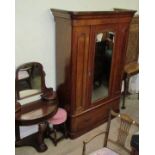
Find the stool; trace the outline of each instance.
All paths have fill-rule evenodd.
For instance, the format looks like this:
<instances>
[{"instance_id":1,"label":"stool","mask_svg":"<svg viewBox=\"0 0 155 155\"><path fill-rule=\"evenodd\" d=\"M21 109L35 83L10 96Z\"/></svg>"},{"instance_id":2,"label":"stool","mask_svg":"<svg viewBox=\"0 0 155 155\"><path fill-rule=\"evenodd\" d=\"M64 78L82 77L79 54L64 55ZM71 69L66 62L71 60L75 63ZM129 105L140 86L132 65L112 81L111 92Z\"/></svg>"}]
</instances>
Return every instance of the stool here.
<instances>
[{"instance_id":1,"label":"stool","mask_svg":"<svg viewBox=\"0 0 155 155\"><path fill-rule=\"evenodd\" d=\"M56 146L59 141L64 138L67 138L68 136L66 126L67 114L66 110L65 110L62 108L58 108L58 110L56 114L48 120L48 125L47 134L48 138L50 138L53 142L55 146ZM58 138L57 137L57 131L63 132L62 133L63 135ZM50 125L53 125L53 127L51 130ZM54 136L51 135L53 132Z\"/></svg>"},{"instance_id":2,"label":"stool","mask_svg":"<svg viewBox=\"0 0 155 155\"><path fill-rule=\"evenodd\" d=\"M139 64L136 62L135 62L125 65L124 70L124 79L123 77L124 81L124 87L123 100L122 107L120 108L125 109L125 98L128 92L129 85L129 81L130 77L139 73Z\"/></svg>"}]
</instances>

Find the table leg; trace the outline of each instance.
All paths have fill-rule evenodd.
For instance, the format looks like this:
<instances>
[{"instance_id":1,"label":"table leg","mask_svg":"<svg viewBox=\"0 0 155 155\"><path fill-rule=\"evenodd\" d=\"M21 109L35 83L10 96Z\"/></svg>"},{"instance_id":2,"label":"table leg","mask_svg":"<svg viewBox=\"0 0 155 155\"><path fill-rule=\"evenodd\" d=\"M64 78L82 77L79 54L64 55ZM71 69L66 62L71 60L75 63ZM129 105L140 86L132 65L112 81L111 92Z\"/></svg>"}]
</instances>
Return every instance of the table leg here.
<instances>
[{"instance_id":1,"label":"table leg","mask_svg":"<svg viewBox=\"0 0 155 155\"><path fill-rule=\"evenodd\" d=\"M45 122L43 122L39 124L39 130L37 138L39 149L42 151L40 152L47 150L47 146L44 142L44 139L45 133L47 129L47 123Z\"/></svg>"},{"instance_id":2,"label":"table leg","mask_svg":"<svg viewBox=\"0 0 155 155\"><path fill-rule=\"evenodd\" d=\"M19 141L20 139L20 130L18 125L15 125L15 139L16 137L15 141Z\"/></svg>"},{"instance_id":3,"label":"table leg","mask_svg":"<svg viewBox=\"0 0 155 155\"><path fill-rule=\"evenodd\" d=\"M125 98L127 94L129 86L129 77L127 76L124 80L124 86L123 99L122 107L120 108L125 109L126 108L125 105Z\"/></svg>"},{"instance_id":4,"label":"table leg","mask_svg":"<svg viewBox=\"0 0 155 155\"><path fill-rule=\"evenodd\" d=\"M17 137L18 141L16 139L16 144L15 142L16 147L25 146L31 146L35 148L38 152L43 152L47 150L47 146L44 142L44 138L47 127L47 122L41 122L39 125L38 129L40 130L38 132L33 134L21 139L18 139L19 138L21 138L17 136ZM17 131L19 130L15 131L18 133Z\"/></svg>"}]
</instances>

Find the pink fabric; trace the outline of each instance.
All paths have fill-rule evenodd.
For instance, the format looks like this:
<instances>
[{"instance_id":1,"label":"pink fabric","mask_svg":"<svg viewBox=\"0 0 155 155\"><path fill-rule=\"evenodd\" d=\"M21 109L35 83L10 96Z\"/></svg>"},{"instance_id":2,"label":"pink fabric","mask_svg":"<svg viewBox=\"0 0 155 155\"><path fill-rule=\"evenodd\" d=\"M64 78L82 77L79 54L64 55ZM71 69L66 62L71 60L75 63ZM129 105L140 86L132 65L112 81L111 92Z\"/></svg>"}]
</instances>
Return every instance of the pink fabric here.
<instances>
[{"instance_id":1,"label":"pink fabric","mask_svg":"<svg viewBox=\"0 0 155 155\"><path fill-rule=\"evenodd\" d=\"M104 147L104 148L98 150L88 155L119 155L119 154L115 152L110 149Z\"/></svg>"},{"instance_id":2,"label":"pink fabric","mask_svg":"<svg viewBox=\"0 0 155 155\"><path fill-rule=\"evenodd\" d=\"M58 108L58 110L56 114L48 120L49 123L55 125L57 125L65 122L67 118L67 113L64 109L60 108Z\"/></svg>"}]
</instances>

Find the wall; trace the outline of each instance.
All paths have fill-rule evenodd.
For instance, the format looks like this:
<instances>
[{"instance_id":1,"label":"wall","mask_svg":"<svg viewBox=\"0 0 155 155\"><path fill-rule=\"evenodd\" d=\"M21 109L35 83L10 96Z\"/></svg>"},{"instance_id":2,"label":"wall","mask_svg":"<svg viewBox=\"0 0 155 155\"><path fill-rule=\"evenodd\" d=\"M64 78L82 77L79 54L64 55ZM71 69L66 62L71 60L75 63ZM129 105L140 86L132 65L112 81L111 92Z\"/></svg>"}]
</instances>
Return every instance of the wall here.
<instances>
[{"instance_id":1,"label":"wall","mask_svg":"<svg viewBox=\"0 0 155 155\"><path fill-rule=\"evenodd\" d=\"M46 83L48 87L53 87L55 90L55 78L56 80L55 73L55 41L54 36L55 32L54 21L53 17L50 11L50 8L55 8L71 10L112 10L112 8L122 8L138 10L139 3L138 0L82 0L16 0L15 3L15 53L16 67L23 63L31 61L37 61L42 63L44 67L46 74ZM21 132L29 131L27 129Z\"/></svg>"}]
</instances>

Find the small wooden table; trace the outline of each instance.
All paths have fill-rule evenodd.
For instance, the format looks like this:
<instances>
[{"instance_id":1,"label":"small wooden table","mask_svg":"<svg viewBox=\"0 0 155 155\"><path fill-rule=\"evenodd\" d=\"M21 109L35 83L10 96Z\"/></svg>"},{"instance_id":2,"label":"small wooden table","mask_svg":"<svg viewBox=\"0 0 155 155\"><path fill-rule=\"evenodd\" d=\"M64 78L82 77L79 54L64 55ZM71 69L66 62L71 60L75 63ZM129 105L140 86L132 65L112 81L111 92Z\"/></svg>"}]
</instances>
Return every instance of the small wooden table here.
<instances>
[{"instance_id":1,"label":"small wooden table","mask_svg":"<svg viewBox=\"0 0 155 155\"><path fill-rule=\"evenodd\" d=\"M40 100L24 105L21 108L21 110L15 113L15 124L16 130L16 140L15 145L18 146L31 146L35 148L38 152L43 152L47 150L47 146L44 142L45 130L46 132L47 124L47 119L53 116L56 112L58 108L56 101L48 101L41 99ZM19 126L28 125L33 125L35 124L39 124L38 127L38 132L26 137L22 139L20 137L20 133Z\"/></svg>"},{"instance_id":2,"label":"small wooden table","mask_svg":"<svg viewBox=\"0 0 155 155\"><path fill-rule=\"evenodd\" d=\"M125 109L126 108L125 105L125 98L128 92L129 85L129 81L130 77L139 73L139 64L136 62L132 63L131 63L127 65L125 65L124 70L124 87L123 100L122 107L120 108Z\"/></svg>"}]
</instances>

